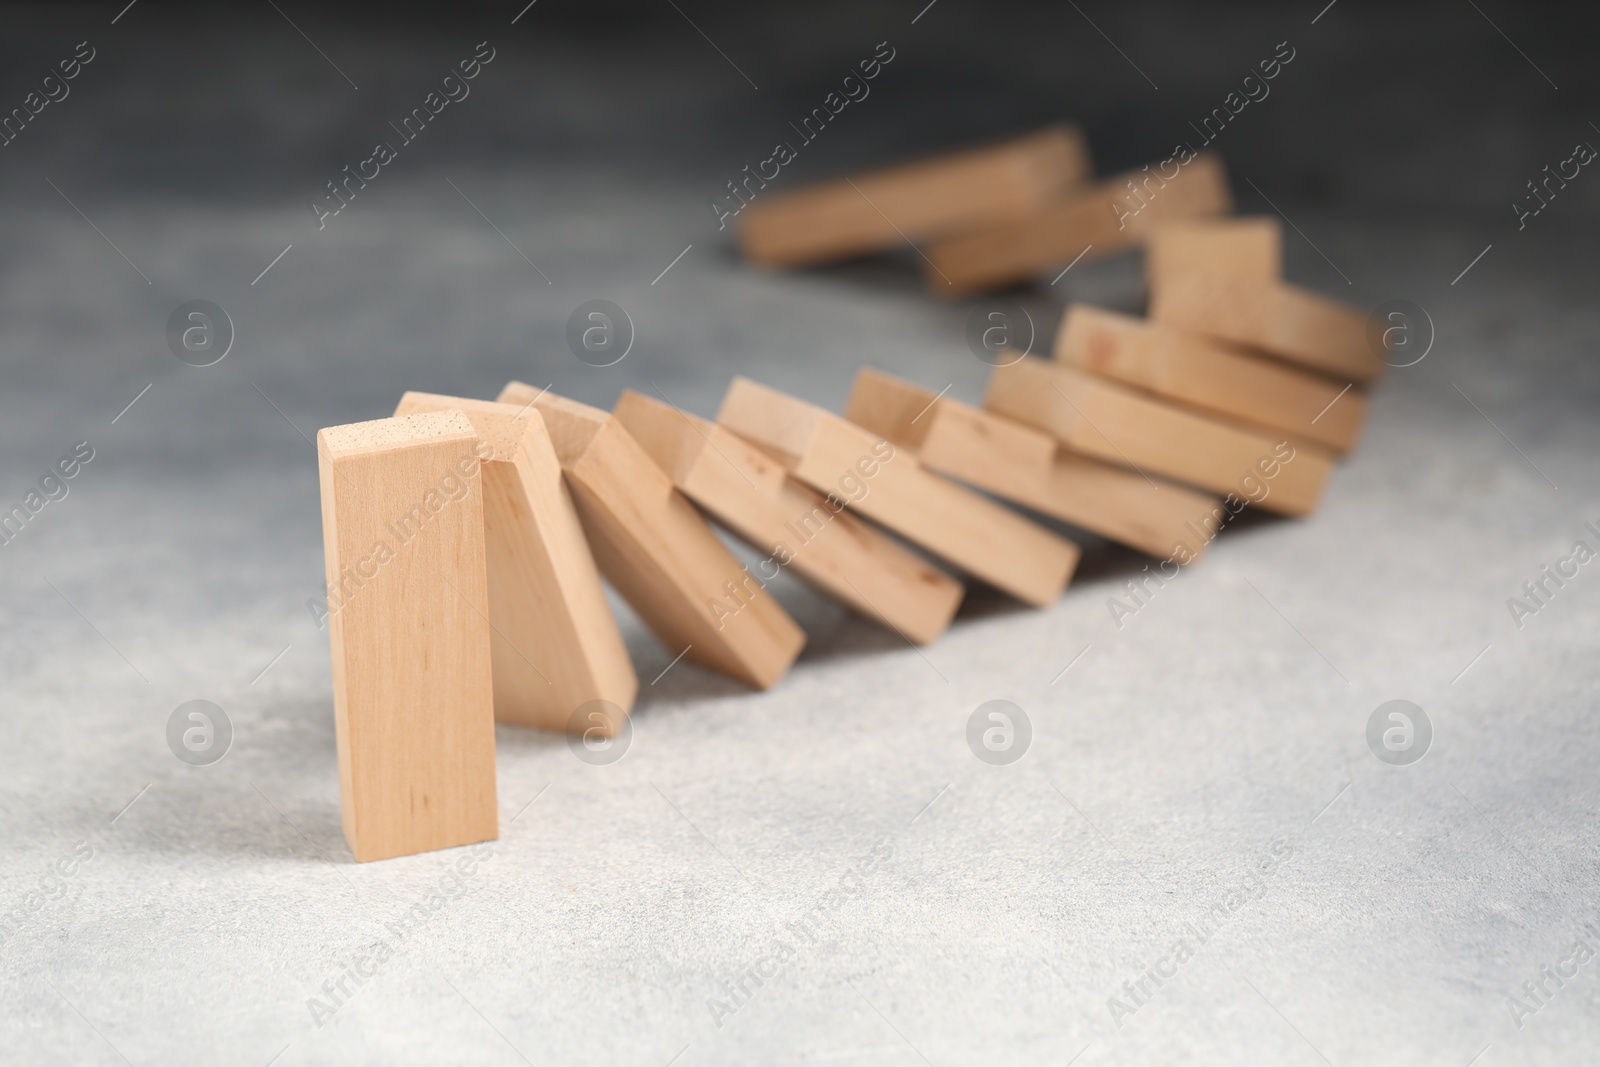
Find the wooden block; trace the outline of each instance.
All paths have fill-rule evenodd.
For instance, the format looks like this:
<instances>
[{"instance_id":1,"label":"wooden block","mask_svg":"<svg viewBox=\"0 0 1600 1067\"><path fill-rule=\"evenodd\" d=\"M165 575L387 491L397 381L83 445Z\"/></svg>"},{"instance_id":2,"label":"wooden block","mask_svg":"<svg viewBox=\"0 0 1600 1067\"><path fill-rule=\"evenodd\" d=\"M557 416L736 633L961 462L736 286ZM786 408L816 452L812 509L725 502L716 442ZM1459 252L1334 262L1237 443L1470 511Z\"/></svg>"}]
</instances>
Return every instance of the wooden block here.
<instances>
[{"instance_id":1,"label":"wooden block","mask_svg":"<svg viewBox=\"0 0 1600 1067\"><path fill-rule=\"evenodd\" d=\"M738 237L745 256L754 262L776 266L816 264L900 246L907 242L998 224L1035 213L1067 189L1088 179L1091 171L1086 145L1077 126L1058 125L1000 144L822 183L787 193L763 193L747 188L754 198L737 216Z\"/></svg>"},{"instance_id":2,"label":"wooden block","mask_svg":"<svg viewBox=\"0 0 1600 1067\"><path fill-rule=\"evenodd\" d=\"M980 495L924 469L910 452L896 450L890 442L822 409L743 378L735 378L725 398L717 421L773 456L799 480L845 501L849 506L937 556L1028 603L1043 607L1058 597L1077 564L1078 547Z\"/></svg>"},{"instance_id":3,"label":"wooden block","mask_svg":"<svg viewBox=\"0 0 1600 1067\"><path fill-rule=\"evenodd\" d=\"M397 406L396 415L428 411L460 410L472 425L480 441L488 596L485 607L491 623L495 714L499 721L556 730L572 730L575 710L593 700L605 700L627 715L639 685L601 586L599 573L582 531L541 414L531 407L408 391ZM594 722L583 719L575 728L594 729ZM621 720L609 723L612 733L622 727Z\"/></svg>"},{"instance_id":4,"label":"wooden block","mask_svg":"<svg viewBox=\"0 0 1600 1067\"><path fill-rule=\"evenodd\" d=\"M1086 305L1072 305L1057 336L1056 361L1102 375L1272 435L1278 434L1343 453L1356 442L1366 413L1367 400L1364 393L1324 377L1239 352L1195 334Z\"/></svg>"},{"instance_id":5,"label":"wooden block","mask_svg":"<svg viewBox=\"0 0 1600 1067\"><path fill-rule=\"evenodd\" d=\"M1244 276L1193 274L1167 279L1153 295L1152 320L1258 350L1299 365L1348 381L1363 383L1379 379L1385 363L1368 346L1368 317L1357 309L1280 281Z\"/></svg>"},{"instance_id":6,"label":"wooden block","mask_svg":"<svg viewBox=\"0 0 1600 1067\"><path fill-rule=\"evenodd\" d=\"M1224 214L1231 209L1231 196L1220 157L1202 152L1167 181L1147 168L1108 179L1030 216L989 229L934 244L927 251L925 275L930 290L940 297L952 298L1024 282L1043 271L1072 262L1081 254L1092 260L1140 244L1154 228L1173 219Z\"/></svg>"},{"instance_id":7,"label":"wooden block","mask_svg":"<svg viewBox=\"0 0 1600 1067\"><path fill-rule=\"evenodd\" d=\"M1216 498L1162 482L1152 483L1133 471L1070 452L1048 433L944 397L868 367L859 372L845 412L849 420L917 454L923 466L966 482L995 495L1163 559L1173 557L1186 564L1200 558L1216 531L1222 511Z\"/></svg>"},{"instance_id":8,"label":"wooden block","mask_svg":"<svg viewBox=\"0 0 1600 1067\"><path fill-rule=\"evenodd\" d=\"M1278 279L1282 272L1282 229L1277 217L1262 217L1173 220L1154 227L1146 238L1146 279L1152 292L1159 288L1163 279L1198 273L1245 275L1252 277Z\"/></svg>"},{"instance_id":9,"label":"wooden block","mask_svg":"<svg viewBox=\"0 0 1600 1067\"><path fill-rule=\"evenodd\" d=\"M727 429L635 392L625 391L613 413L686 496L769 557L756 568L761 577L771 580L786 565L830 596L921 644L933 641L947 628L962 598L962 585L847 511L837 496L831 502L787 474L782 466Z\"/></svg>"},{"instance_id":10,"label":"wooden block","mask_svg":"<svg viewBox=\"0 0 1600 1067\"><path fill-rule=\"evenodd\" d=\"M477 438L470 422L458 412L439 411L322 429L317 437L343 830L358 862L495 839L498 833L490 625L480 606L486 601L486 568Z\"/></svg>"},{"instance_id":11,"label":"wooden block","mask_svg":"<svg viewBox=\"0 0 1600 1067\"><path fill-rule=\"evenodd\" d=\"M984 404L987 409L1050 432L1074 451L1219 493L1246 499L1267 510L1294 516L1313 511L1333 466L1328 455L1198 415L1063 365L1029 357L993 370Z\"/></svg>"},{"instance_id":12,"label":"wooden block","mask_svg":"<svg viewBox=\"0 0 1600 1067\"><path fill-rule=\"evenodd\" d=\"M763 689L771 687L790 667L804 643L804 634L763 587L763 583L740 564L662 470L610 413L513 381L499 395L500 402L535 406L543 417L600 570L669 649L707 667Z\"/></svg>"}]
</instances>

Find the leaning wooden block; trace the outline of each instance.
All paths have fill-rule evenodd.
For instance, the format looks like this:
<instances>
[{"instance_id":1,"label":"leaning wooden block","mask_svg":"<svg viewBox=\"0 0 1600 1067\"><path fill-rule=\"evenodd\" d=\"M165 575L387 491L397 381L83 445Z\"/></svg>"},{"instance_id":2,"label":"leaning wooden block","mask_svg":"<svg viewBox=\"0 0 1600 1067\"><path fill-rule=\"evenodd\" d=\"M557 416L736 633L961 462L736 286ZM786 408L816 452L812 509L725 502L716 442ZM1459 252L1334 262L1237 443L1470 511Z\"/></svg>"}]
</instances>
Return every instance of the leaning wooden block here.
<instances>
[{"instance_id":1,"label":"leaning wooden block","mask_svg":"<svg viewBox=\"0 0 1600 1067\"><path fill-rule=\"evenodd\" d=\"M486 601L486 569L477 437L470 422L456 411L412 415L323 429L317 437L327 580L337 745L344 835L359 862L495 839L498 833L490 626L481 606Z\"/></svg>"},{"instance_id":2,"label":"leaning wooden block","mask_svg":"<svg viewBox=\"0 0 1600 1067\"><path fill-rule=\"evenodd\" d=\"M1250 502L1267 510L1290 515L1305 515L1315 508L1332 467L1332 460L1322 452L1296 447L1282 438L1246 431L1147 397L1110 382L1065 366L1029 357L994 370L985 400L985 408L1049 432L1075 451Z\"/></svg>"},{"instance_id":3,"label":"leaning wooden block","mask_svg":"<svg viewBox=\"0 0 1600 1067\"><path fill-rule=\"evenodd\" d=\"M1176 557L1185 564L1198 559L1215 534L1221 509L1215 498L1170 484L1150 482L1135 472L1070 452L1048 433L942 396L868 367L859 371L845 413L847 419L915 453L923 465L1006 499L1160 558Z\"/></svg>"},{"instance_id":4,"label":"leaning wooden block","mask_svg":"<svg viewBox=\"0 0 1600 1067\"><path fill-rule=\"evenodd\" d=\"M400 401L395 415L458 409L470 421L480 440L488 584L487 613L491 624L496 719L501 721L558 730L595 728L585 716L575 728L573 714L589 701L604 700L625 714L631 709L639 685L601 586L599 574L581 528L541 415L531 407L408 391ZM623 723L610 722L613 732Z\"/></svg>"},{"instance_id":5,"label":"leaning wooden block","mask_svg":"<svg viewBox=\"0 0 1600 1067\"><path fill-rule=\"evenodd\" d=\"M777 459L799 480L831 496L941 558L1028 603L1043 606L1058 597L1077 564L1078 547L980 495L924 469L910 452L899 451L887 440L822 409L743 378L735 378L725 398L717 421Z\"/></svg>"},{"instance_id":6,"label":"leaning wooden block","mask_svg":"<svg viewBox=\"0 0 1600 1067\"><path fill-rule=\"evenodd\" d=\"M1367 399L1361 392L1323 377L1239 352L1195 334L1086 305L1072 305L1057 336L1056 361L1103 375L1221 417L1342 453L1353 447L1365 418Z\"/></svg>"},{"instance_id":7,"label":"leaning wooden block","mask_svg":"<svg viewBox=\"0 0 1600 1067\"><path fill-rule=\"evenodd\" d=\"M1169 178L1145 168L1101 182L1027 218L939 243L928 248L924 274L930 290L940 297L956 297L1023 282L1048 269L1072 263L1080 254L1094 259L1140 244L1156 226L1174 219L1225 214L1233 204L1220 158L1210 153L1198 155Z\"/></svg>"},{"instance_id":8,"label":"leaning wooden block","mask_svg":"<svg viewBox=\"0 0 1600 1067\"><path fill-rule=\"evenodd\" d=\"M841 498L827 499L788 475L780 464L725 428L633 391L626 391L613 413L650 455L669 473L678 489L730 529L769 555L756 569L768 580L786 565L833 598L894 629L916 643L929 643L945 631L962 599L962 585L846 510Z\"/></svg>"},{"instance_id":9,"label":"leaning wooden block","mask_svg":"<svg viewBox=\"0 0 1600 1067\"><path fill-rule=\"evenodd\" d=\"M1158 322L1253 348L1296 364L1349 381L1371 382L1383 375L1384 363L1369 345L1368 317L1357 309L1277 280L1244 276L1191 274L1166 280L1153 295L1151 317Z\"/></svg>"},{"instance_id":10,"label":"leaning wooden block","mask_svg":"<svg viewBox=\"0 0 1600 1067\"><path fill-rule=\"evenodd\" d=\"M1160 288L1164 280L1193 273L1231 274L1276 279L1282 273L1282 229L1277 217L1259 217L1175 220L1164 223L1151 230L1146 241L1146 278L1152 292Z\"/></svg>"},{"instance_id":11,"label":"leaning wooden block","mask_svg":"<svg viewBox=\"0 0 1600 1067\"><path fill-rule=\"evenodd\" d=\"M804 643L804 634L763 587L762 581L740 564L662 470L610 413L513 381L499 395L500 402L535 406L543 417L601 571L670 650L758 688L769 688L789 669Z\"/></svg>"},{"instance_id":12,"label":"leaning wooden block","mask_svg":"<svg viewBox=\"0 0 1600 1067\"><path fill-rule=\"evenodd\" d=\"M778 266L814 264L896 247L913 240L998 224L1037 212L1064 190L1088 179L1091 170L1082 133L1075 126L1059 125L1000 144L818 184L788 193L763 193L759 187L744 189L754 199L738 212L738 237L745 256L755 262Z\"/></svg>"}]
</instances>

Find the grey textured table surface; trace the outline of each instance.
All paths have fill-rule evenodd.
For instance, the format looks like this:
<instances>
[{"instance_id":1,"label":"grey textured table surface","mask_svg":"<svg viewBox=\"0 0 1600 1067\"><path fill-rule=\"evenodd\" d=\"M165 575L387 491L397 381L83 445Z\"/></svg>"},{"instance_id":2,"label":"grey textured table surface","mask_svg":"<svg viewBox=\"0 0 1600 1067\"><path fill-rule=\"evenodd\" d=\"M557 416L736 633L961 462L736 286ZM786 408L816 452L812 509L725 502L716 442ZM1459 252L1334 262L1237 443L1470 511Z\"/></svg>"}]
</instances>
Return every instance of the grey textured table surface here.
<instances>
[{"instance_id":1,"label":"grey textured table surface","mask_svg":"<svg viewBox=\"0 0 1600 1067\"><path fill-rule=\"evenodd\" d=\"M202 8L13 12L6 101L87 35L98 55L0 160L5 212L0 303L0 502L9 508L78 440L95 456L0 555L6 694L0 730L0 1063L1043 1063L1532 1064L1582 1060L1600 1039L1600 963L1585 960L1562 986L1540 974L1595 938L1598 576L1587 566L1519 629L1505 603L1600 520L1592 191L1577 187L1519 233L1505 205L1584 128L1477 14L1430 7L1399 30L1445 19L1443 71L1420 98L1508 99L1416 140L1402 128L1406 95L1351 77L1383 43L1366 12L1237 11L1218 27L1161 7L1167 37L1123 14L1100 22L1163 85L1158 97L1071 11L1012 18L1002 35L1023 59L974 71L950 62L975 30L950 0L926 13L820 9L814 18L699 13L706 41L673 12L632 31L563 21L563 8L476 8L402 27L287 8L314 47L268 6L216 26ZM314 429L388 414L403 388L488 396L514 376L607 406L622 387L653 388L706 415L737 372L837 407L861 361L976 400L986 372L962 341L968 306L939 306L920 289L913 255L784 277L742 267L703 202L882 37L905 54L797 178L1083 113L1106 166L1152 157L1284 35L1304 56L1229 153L1243 210L1289 212L1291 278L1366 306L1399 296L1428 306L1439 335L1423 363L1393 373L1376 396L1367 437L1307 522L1248 517L1119 629L1106 604L1144 561L1093 538L1067 596L1040 612L977 591L946 638L919 652L791 582L774 587L811 638L792 675L759 695L680 662L620 610L644 685L631 751L611 767L582 764L557 735L498 730L502 838L460 871L461 851L357 866L340 835L327 639L305 607L322 576ZM320 232L304 203L481 38L498 50L466 99ZM616 368L584 367L561 340L568 311L595 296L627 307L639 340ZM233 352L208 369L175 361L161 332L172 308L193 297L219 301L238 328ZM198 697L226 708L237 735L221 763L192 769L169 753L163 730L176 705ZM1069 298L1137 306L1137 261L1081 266L1023 296L1051 324ZM1394 697L1426 708L1436 735L1421 763L1390 768L1367 751L1367 716ZM993 697L1025 708L1035 737L1014 766L982 764L963 739L969 713ZM1451 146L1481 159L1430 191L1380 173L1394 148L1410 167ZM1050 35L1092 72L1050 65ZM1363 129L1329 117L1380 100ZM1157 964L1175 977L1126 990Z\"/></svg>"}]
</instances>

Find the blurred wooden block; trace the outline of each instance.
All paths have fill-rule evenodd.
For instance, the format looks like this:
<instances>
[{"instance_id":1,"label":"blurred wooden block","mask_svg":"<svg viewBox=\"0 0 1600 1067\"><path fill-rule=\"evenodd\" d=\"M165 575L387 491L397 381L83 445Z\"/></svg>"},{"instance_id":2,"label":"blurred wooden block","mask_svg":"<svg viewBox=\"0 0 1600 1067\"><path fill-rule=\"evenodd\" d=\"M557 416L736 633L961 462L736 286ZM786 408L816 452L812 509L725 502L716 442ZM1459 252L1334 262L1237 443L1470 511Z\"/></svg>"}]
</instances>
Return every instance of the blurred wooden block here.
<instances>
[{"instance_id":1,"label":"blurred wooden block","mask_svg":"<svg viewBox=\"0 0 1600 1067\"><path fill-rule=\"evenodd\" d=\"M1152 229L1146 240L1146 279L1152 293L1159 288L1164 280L1189 274L1210 273L1278 279L1282 272L1282 229L1277 217L1258 217L1178 220L1166 222Z\"/></svg>"},{"instance_id":2,"label":"blurred wooden block","mask_svg":"<svg viewBox=\"0 0 1600 1067\"><path fill-rule=\"evenodd\" d=\"M843 502L830 502L786 473L780 464L721 426L635 392L626 391L613 414L671 478L678 489L730 529L769 556L756 569L765 580L775 577L781 566L787 566L832 597L918 643L929 643L946 630L962 598L962 585L843 508Z\"/></svg>"},{"instance_id":3,"label":"blurred wooden block","mask_svg":"<svg viewBox=\"0 0 1600 1067\"><path fill-rule=\"evenodd\" d=\"M357 860L362 862L494 839L498 834L490 626L481 606L486 602L485 554L477 437L470 422L458 412L438 412L325 428L317 436L329 612L336 732L344 834Z\"/></svg>"},{"instance_id":4,"label":"blurred wooden block","mask_svg":"<svg viewBox=\"0 0 1600 1067\"><path fill-rule=\"evenodd\" d=\"M1267 510L1290 515L1305 515L1314 509L1333 466L1326 454L1200 416L1064 365L1028 357L993 371L985 401L987 409L1050 432L1074 451L1219 493L1246 499ZM1253 500L1261 488L1266 495Z\"/></svg>"},{"instance_id":5,"label":"blurred wooden block","mask_svg":"<svg viewBox=\"0 0 1600 1067\"><path fill-rule=\"evenodd\" d=\"M1077 564L1078 547L980 495L922 468L913 455L896 451L891 442L822 409L743 378L735 378L725 398L717 420L778 460L798 479L833 497L942 559L1028 603L1043 607L1058 597Z\"/></svg>"},{"instance_id":6,"label":"blurred wooden block","mask_svg":"<svg viewBox=\"0 0 1600 1067\"><path fill-rule=\"evenodd\" d=\"M1200 558L1216 531L1221 511L1216 498L1165 483L1151 483L1137 473L1070 452L1048 433L947 398L868 367L859 371L845 413L847 419L915 453L925 467L964 481L995 495L1163 559L1176 556L1185 564Z\"/></svg>"},{"instance_id":7,"label":"blurred wooden block","mask_svg":"<svg viewBox=\"0 0 1600 1067\"><path fill-rule=\"evenodd\" d=\"M1067 189L1088 179L1091 171L1086 145L1077 126L1057 125L1001 144L947 155L802 188L788 193L759 193L737 216L738 237L744 254L750 261L773 266L795 266L820 263L897 247L917 240L1001 223L1037 212Z\"/></svg>"},{"instance_id":8,"label":"blurred wooden block","mask_svg":"<svg viewBox=\"0 0 1600 1067\"><path fill-rule=\"evenodd\" d=\"M639 684L604 594L596 564L586 542L541 414L530 407L407 391L396 408L396 416L419 412L458 410L470 421L481 443L484 528L488 582L487 613L491 624L495 714L500 721L557 730L569 730L574 711L592 700L607 700L625 714L632 708Z\"/></svg>"},{"instance_id":9,"label":"blurred wooden block","mask_svg":"<svg viewBox=\"0 0 1600 1067\"><path fill-rule=\"evenodd\" d=\"M1158 322L1252 348L1345 381L1364 383L1379 379L1385 363L1369 348L1368 317L1357 309L1277 280L1244 276L1193 274L1163 280L1162 286L1152 294L1151 317Z\"/></svg>"},{"instance_id":10,"label":"blurred wooden block","mask_svg":"<svg viewBox=\"0 0 1600 1067\"><path fill-rule=\"evenodd\" d=\"M1248 424L1270 435L1287 435L1291 441L1308 442L1343 454L1355 444L1365 418L1367 400L1364 394L1332 380L1239 352L1195 334L1085 305L1072 305L1057 336L1056 361L1111 378L1232 421Z\"/></svg>"},{"instance_id":11,"label":"blurred wooden block","mask_svg":"<svg viewBox=\"0 0 1600 1067\"><path fill-rule=\"evenodd\" d=\"M943 241L928 248L924 274L931 292L941 297L952 298L1024 282L1043 271L1071 263L1082 254L1094 259L1141 244L1151 230L1173 219L1224 214L1231 210L1232 201L1220 156L1203 152L1166 181L1147 169L1118 176L1092 186L1030 216L989 229Z\"/></svg>"},{"instance_id":12,"label":"blurred wooden block","mask_svg":"<svg viewBox=\"0 0 1600 1067\"><path fill-rule=\"evenodd\" d=\"M765 590L762 582L740 564L662 470L610 413L512 381L499 395L500 402L537 408L543 417L600 570L674 654L687 647L689 659L757 687L769 688L789 669L804 643L804 634Z\"/></svg>"}]
</instances>

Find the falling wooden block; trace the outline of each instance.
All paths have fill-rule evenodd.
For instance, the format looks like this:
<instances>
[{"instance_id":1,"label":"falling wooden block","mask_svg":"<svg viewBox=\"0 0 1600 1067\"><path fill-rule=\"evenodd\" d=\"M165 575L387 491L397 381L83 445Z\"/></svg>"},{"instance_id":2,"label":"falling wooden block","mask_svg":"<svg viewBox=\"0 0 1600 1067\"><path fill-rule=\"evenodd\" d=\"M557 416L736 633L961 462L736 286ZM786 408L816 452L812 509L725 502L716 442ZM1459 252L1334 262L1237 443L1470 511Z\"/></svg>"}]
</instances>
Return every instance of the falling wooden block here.
<instances>
[{"instance_id":1,"label":"falling wooden block","mask_svg":"<svg viewBox=\"0 0 1600 1067\"><path fill-rule=\"evenodd\" d=\"M1372 382L1382 375L1385 363L1369 348L1369 317L1354 308L1277 280L1235 275L1192 274L1166 279L1153 294L1151 316L1155 321L1254 349L1345 381Z\"/></svg>"},{"instance_id":2,"label":"falling wooden block","mask_svg":"<svg viewBox=\"0 0 1600 1067\"><path fill-rule=\"evenodd\" d=\"M498 833L490 626L481 606L486 601L486 567L477 435L460 412L432 412L327 428L317 434L343 833L359 862L495 839Z\"/></svg>"},{"instance_id":3,"label":"falling wooden block","mask_svg":"<svg viewBox=\"0 0 1600 1067\"><path fill-rule=\"evenodd\" d=\"M573 713L588 702L602 699L626 714L632 707L639 685L604 593L541 414L531 407L408 391L400 401L395 415L459 409L472 425L481 443L483 504L488 583L487 614L491 623L495 713L500 721L557 730L597 728L585 718L575 727ZM618 721L608 723L611 733L622 727Z\"/></svg>"},{"instance_id":4,"label":"falling wooden block","mask_svg":"<svg viewBox=\"0 0 1600 1067\"><path fill-rule=\"evenodd\" d=\"M1146 239L1146 279L1152 292L1161 287L1163 280L1195 273L1229 274L1274 279L1280 277L1282 270L1282 229L1277 217L1259 217L1175 220L1153 227Z\"/></svg>"},{"instance_id":5,"label":"falling wooden block","mask_svg":"<svg viewBox=\"0 0 1600 1067\"><path fill-rule=\"evenodd\" d=\"M717 421L774 457L799 480L837 499L938 557L1028 603L1043 607L1058 597L1077 564L1078 547L980 495L923 468L911 453L896 450L891 442L822 409L746 379L736 377L724 400Z\"/></svg>"},{"instance_id":6,"label":"falling wooden block","mask_svg":"<svg viewBox=\"0 0 1600 1067\"><path fill-rule=\"evenodd\" d=\"M500 402L536 407L543 417L600 570L672 652L757 687L769 688L789 669L804 643L804 634L765 590L763 582L739 563L665 473L610 413L513 381L499 395Z\"/></svg>"},{"instance_id":7,"label":"falling wooden block","mask_svg":"<svg viewBox=\"0 0 1600 1067\"><path fill-rule=\"evenodd\" d=\"M1004 143L818 184L788 193L760 193L748 188L754 199L738 213L738 237L745 256L754 262L776 266L815 264L897 247L907 242L997 224L1034 214L1065 190L1086 180L1091 170L1082 133L1074 126L1058 125Z\"/></svg>"},{"instance_id":8,"label":"falling wooden block","mask_svg":"<svg viewBox=\"0 0 1600 1067\"><path fill-rule=\"evenodd\" d=\"M1350 449L1358 437L1366 412L1366 395L1345 384L1239 352L1195 334L1086 305L1072 305L1057 336L1055 358L1059 362L1102 375L1271 434L1287 435L1291 441L1310 443L1342 453Z\"/></svg>"},{"instance_id":9,"label":"falling wooden block","mask_svg":"<svg viewBox=\"0 0 1600 1067\"><path fill-rule=\"evenodd\" d=\"M1046 269L1069 264L1081 256L1097 258L1140 244L1155 227L1174 219L1223 214L1231 210L1232 202L1220 156L1203 152L1168 179L1148 167L1098 183L1031 216L935 244L926 251L925 277L929 287L937 296L951 298L1025 282Z\"/></svg>"},{"instance_id":10,"label":"falling wooden block","mask_svg":"<svg viewBox=\"0 0 1600 1067\"><path fill-rule=\"evenodd\" d=\"M1135 472L1068 451L1050 434L942 396L870 368L861 368L844 414L850 421L915 453L924 466L968 483L1000 497L1163 559L1176 556L1185 564L1199 558L1217 531L1221 511L1217 499L1177 486L1149 481Z\"/></svg>"},{"instance_id":11,"label":"falling wooden block","mask_svg":"<svg viewBox=\"0 0 1600 1067\"><path fill-rule=\"evenodd\" d=\"M929 643L946 630L962 598L962 585L847 511L840 497L826 498L789 476L781 465L727 429L635 392L625 391L613 414L667 473L681 492L768 556L756 569L768 581L785 565L834 598L892 628L916 643Z\"/></svg>"},{"instance_id":12,"label":"falling wooden block","mask_svg":"<svg viewBox=\"0 0 1600 1067\"><path fill-rule=\"evenodd\" d=\"M1326 453L1297 447L1280 438L1240 429L1148 397L1070 367L1029 357L993 370L984 406L988 409L1051 433L1074 451L1250 502L1267 510L1290 515L1305 515L1314 509L1333 466Z\"/></svg>"}]
</instances>

